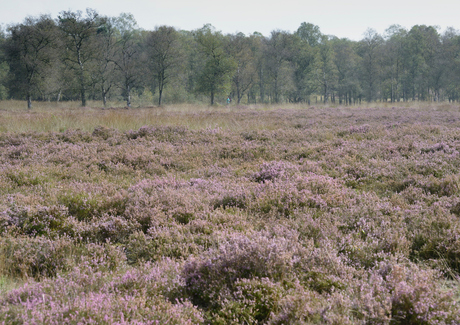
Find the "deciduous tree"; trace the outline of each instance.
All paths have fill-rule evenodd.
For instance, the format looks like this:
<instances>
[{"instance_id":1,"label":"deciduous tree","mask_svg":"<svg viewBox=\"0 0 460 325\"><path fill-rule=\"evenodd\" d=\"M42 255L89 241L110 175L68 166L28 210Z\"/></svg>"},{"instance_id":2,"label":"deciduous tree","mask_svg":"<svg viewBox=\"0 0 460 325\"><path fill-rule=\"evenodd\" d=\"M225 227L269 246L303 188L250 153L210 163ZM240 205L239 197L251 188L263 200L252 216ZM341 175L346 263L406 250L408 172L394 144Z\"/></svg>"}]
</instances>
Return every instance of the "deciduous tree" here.
<instances>
[{"instance_id":1,"label":"deciduous tree","mask_svg":"<svg viewBox=\"0 0 460 325\"><path fill-rule=\"evenodd\" d=\"M399 101L400 99L405 97L403 90L401 86L404 73L404 53L405 39L407 35L407 30L398 25L392 25L386 30L385 43L382 50L382 68L383 90L384 98L390 98L391 102Z\"/></svg>"},{"instance_id":2,"label":"deciduous tree","mask_svg":"<svg viewBox=\"0 0 460 325\"><path fill-rule=\"evenodd\" d=\"M236 95L238 104L240 104L242 98L254 83L256 79L256 72L254 52L251 48L252 46L252 39L245 36L242 32L237 34L228 36L228 53L234 60L236 64L236 69L232 79L234 91Z\"/></svg>"},{"instance_id":3,"label":"deciduous tree","mask_svg":"<svg viewBox=\"0 0 460 325\"><path fill-rule=\"evenodd\" d=\"M183 66L184 52L180 46L179 39L180 35L173 27L163 26L159 26L153 31L148 33L146 41L147 55L149 62L149 66L153 73L158 92L158 105L162 106L163 92L165 87L170 81L170 80L177 72L178 67Z\"/></svg>"},{"instance_id":4,"label":"deciduous tree","mask_svg":"<svg viewBox=\"0 0 460 325\"><path fill-rule=\"evenodd\" d=\"M294 41L294 45L292 50L291 59L294 71L293 75L295 88L290 95L290 101L296 102L310 102L310 95L317 89L317 85L315 75L315 58L319 48L318 45L320 44L319 39L321 35L319 27L311 24L302 23L295 34Z\"/></svg>"},{"instance_id":5,"label":"deciduous tree","mask_svg":"<svg viewBox=\"0 0 460 325\"><path fill-rule=\"evenodd\" d=\"M103 18L103 24L98 28L96 38L97 45L95 56L95 60L93 61L94 83L99 88L104 107L107 105L107 97L112 88L114 87L116 79L115 66L114 60L115 60L117 48L116 49L117 35L118 32L114 25L114 18Z\"/></svg>"},{"instance_id":6,"label":"deciduous tree","mask_svg":"<svg viewBox=\"0 0 460 325\"><path fill-rule=\"evenodd\" d=\"M134 17L130 14L121 14L115 21L115 26L119 32L119 36L116 45L116 55L114 61L116 68L119 72L120 76L120 80L119 85L123 91L124 96L126 101L127 107L131 107L131 91L142 82L142 70L143 62L141 62L142 57L141 44L141 34Z\"/></svg>"},{"instance_id":7,"label":"deciduous tree","mask_svg":"<svg viewBox=\"0 0 460 325\"><path fill-rule=\"evenodd\" d=\"M445 32L442 37L442 51L444 58L444 62L446 70L443 76L444 80L443 85L443 90L445 91L447 99L450 101L459 100L460 98L460 32L452 28L448 28Z\"/></svg>"},{"instance_id":8,"label":"deciduous tree","mask_svg":"<svg viewBox=\"0 0 460 325\"><path fill-rule=\"evenodd\" d=\"M6 88L8 72L9 70L8 64L5 57L5 44L6 38L4 30L2 25L0 25L0 100L3 100L7 98L8 94L8 89Z\"/></svg>"},{"instance_id":9,"label":"deciduous tree","mask_svg":"<svg viewBox=\"0 0 460 325\"><path fill-rule=\"evenodd\" d=\"M337 82L336 89L339 100L339 104L345 103L346 104L352 104L360 92L359 80L357 71L358 69L358 59L355 48L355 43L347 39L339 39L337 38L332 40L332 45L334 52L334 63L337 70Z\"/></svg>"},{"instance_id":10,"label":"deciduous tree","mask_svg":"<svg viewBox=\"0 0 460 325\"><path fill-rule=\"evenodd\" d=\"M270 38L265 40L264 52L265 70L269 78L272 102L276 103L280 103L282 92L283 94L285 89L287 93L291 92L294 86L292 77L293 73L291 62L295 36L285 31L275 30L277 31L272 31Z\"/></svg>"},{"instance_id":11,"label":"deciduous tree","mask_svg":"<svg viewBox=\"0 0 460 325\"><path fill-rule=\"evenodd\" d=\"M361 68L361 86L364 92L367 101L369 102L373 101L377 98L379 87L379 83L381 76L381 48L384 41L382 37L374 29L368 29L364 34L364 38L359 42L358 53L361 58L360 66Z\"/></svg>"},{"instance_id":12,"label":"deciduous tree","mask_svg":"<svg viewBox=\"0 0 460 325\"><path fill-rule=\"evenodd\" d=\"M335 55L331 42L328 38L328 36L323 36L321 42L318 46L318 50L316 54L315 61L315 74L318 85L322 92L323 98L324 103L328 103L329 97L337 83L337 68L334 61Z\"/></svg>"},{"instance_id":13,"label":"deciduous tree","mask_svg":"<svg viewBox=\"0 0 460 325\"><path fill-rule=\"evenodd\" d=\"M206 25L195 32L195 39L199 46L201 54L203 55L205 62L203 69L198 77L197 88L198 92L209 94L210 98L210 104L214 105L216 95L225 91L228 91L231 83L231 77L233 72L236 68L236 64L234 60L228 56L225 50L225 46L224 37L221 32L216 31L211 25Z\"/></svg>"},{"instance_id":14,"label":"deciduous tree","mask_svg":"<svg viewBox=\"0 0 460 325\"><path fill-rule=\"evenodd\" d=\"M65 46L63 60L71 70L75 72L79 82L80 93L82 106L86 106L87 97L86 93L89 81L89 73L88 68L89 64L95 57L97 44L96 39L97 32L99 28L103 23L97 12L91 9L87 9L84 17L81 11L71 12L73 11L62 11L58 17L58 25L62 33Z\"/></svg>"},{"instance_id":15,"label":"deciduous tree","mask_svg":"<svg viewBox=\"0 0 460 325\"><path fill-rule=\"evenodd\" d=\"M47 69L51 66L54 57L52 48L56 37L56 33L54 21L48 16L41 16L37 18L29 17L25 19L24 23L11 26L9 29L10 36L5 45L6 58L10 67L10 77L9 89L11 93L19 97L25 96L27 103L27 108L31 108L33 94L39 92L40 85L47 76Z\"/></svg>"}]
</instances>

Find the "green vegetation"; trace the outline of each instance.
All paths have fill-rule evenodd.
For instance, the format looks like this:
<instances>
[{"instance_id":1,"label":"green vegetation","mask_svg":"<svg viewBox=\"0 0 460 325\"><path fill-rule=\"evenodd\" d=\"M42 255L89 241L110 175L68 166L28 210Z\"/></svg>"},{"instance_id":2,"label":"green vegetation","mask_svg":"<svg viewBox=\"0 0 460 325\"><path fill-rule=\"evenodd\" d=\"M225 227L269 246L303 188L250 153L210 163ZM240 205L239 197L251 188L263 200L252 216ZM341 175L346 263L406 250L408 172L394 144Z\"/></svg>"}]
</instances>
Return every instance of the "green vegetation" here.
<instances>
[{"instance_id":1,"label":"green vegetation","mask_svg":"<svg viewBox=\"0 0 460 325\"><path fill-rule=\"evenodd\" d=\"M0 323L11 324L157 324L460 324L460 229L458 220L460 212L460 109L458 105L422 103L414 106L374 103L375 107L313 106L305 105L216 107L184 105L155 108L110 109L79 107L79 103L61 103L67 107L39 106L30 111L11 101L1 102L0 119L3 130L0 135Z\"/></svg>"},{"instance_id":2,"label":"green vegetation","mask_svg":"<svg viewBox=\"0 0 460 325\"><path fill-rule=\"evenodd\" d=\"M121 107L207 103L224 105L231 98L235 104L253 104L306 103L315 105L319 102L346 105L377 102L457 102L460 97L460 64L457 56L460 49L460 34L451 27L441 35L434 26L417 25L408 30L396 25L390 26L382 36L369 28L361 41L353 41L322 34L319 27L309 23L302 23L294 33L276 30L267 36L256 33L247 36L241 33L225 35L208 25L193 31L177 30L169 26L160 26L151 31L141 30L131 14L122 14L118 17L104 17L90 8L85 12L62 11L56 19L48 16L30 17L0 33L0 99L25 100L28 108L40 106L39 102L58 102L79 101L84 108L90 103L99 102L96 106L111 107L111 103L124 101Z\"/></svg>"}]
</instances>

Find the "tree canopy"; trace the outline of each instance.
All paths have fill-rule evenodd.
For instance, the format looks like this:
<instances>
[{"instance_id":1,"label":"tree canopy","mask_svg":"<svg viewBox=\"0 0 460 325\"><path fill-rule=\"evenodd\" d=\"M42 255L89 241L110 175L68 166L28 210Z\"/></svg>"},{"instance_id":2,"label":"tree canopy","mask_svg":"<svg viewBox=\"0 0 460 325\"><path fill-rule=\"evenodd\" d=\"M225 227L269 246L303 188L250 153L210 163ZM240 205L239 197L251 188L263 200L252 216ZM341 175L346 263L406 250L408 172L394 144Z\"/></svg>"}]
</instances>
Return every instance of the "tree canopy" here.
<instances>
[{"instance_id":1,"label":"tree canopy","mask_svg":"<svg viewBox=\"0 0 460 325\"><path fill-rule=\"evenodd\" d=\"M32 100L80 100L83 107L87 105L87 100L100 101L106 106L108 100L124 100L129 108L133 99L143 96L159 105L181 102L225 103L227 98L235 98L238 103L256 103L309 102L313 99L349 105L360 101L458 101L460 97L460 32L450 27L442 35L436 26L417 25L408 30L398 25L390 26L382 36L370 28L364 32L362 40L354 41L323 34L318 26L304 21L294 33L275 29L270 35L224 34L208 24L199 29L191 31L178 30L170 26L160 26L151 31L141 30L131 14L122 14L117 17L105 17L90 8L84 12L62 11L55 20L49 16L29 17L22 22L0 31L0 99L26 99L28 108L32 108Z\"/></svg>"}]
</instances>

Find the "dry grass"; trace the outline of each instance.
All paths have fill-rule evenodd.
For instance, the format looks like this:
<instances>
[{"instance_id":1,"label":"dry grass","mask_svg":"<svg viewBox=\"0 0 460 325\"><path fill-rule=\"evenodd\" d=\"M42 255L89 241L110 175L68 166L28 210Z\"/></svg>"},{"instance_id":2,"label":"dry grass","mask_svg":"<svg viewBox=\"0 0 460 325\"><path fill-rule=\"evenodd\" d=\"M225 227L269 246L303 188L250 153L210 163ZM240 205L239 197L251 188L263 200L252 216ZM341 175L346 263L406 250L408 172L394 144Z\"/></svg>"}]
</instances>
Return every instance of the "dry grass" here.
<instances>
[{"instance_id":1,"label":"dry grass","mask_svg":"<svg viewBox=\"0 0 460 325\"><path fill-rule=\"evenodd\" d=\"M353 114L354 111L364 109L376 109L407 108L423 110L458 111L460 107L447 103L427 103L423 102L393 103L373 103L350 107L335 105L321 105L311 106L299 104L231 106L223 106L211 107L203 105L193 105L187 104L159 107L135 107L131 109L124 109L121 103L109 103L109 109L103 109L98 102L89 102L90 107L80 107L78 102L66 102L56 103L40 102L34 103L33 109L27 111L23 101L0 101L0 132L62 132L69 129L79 129L85 131L90 131L99 126L117 129L121 131L134 130L146 125L157 126L183 126L191 129L218 128L240 131L248 130L277 129L284 126L285 121L268 116L261 120L248 118L248 113L256 111L270 111L282 109L308 109L311 113L306 114L316 118L319 111L324 108L334 108L339 110L344 114Z\"/></svg>"}]
</instances>

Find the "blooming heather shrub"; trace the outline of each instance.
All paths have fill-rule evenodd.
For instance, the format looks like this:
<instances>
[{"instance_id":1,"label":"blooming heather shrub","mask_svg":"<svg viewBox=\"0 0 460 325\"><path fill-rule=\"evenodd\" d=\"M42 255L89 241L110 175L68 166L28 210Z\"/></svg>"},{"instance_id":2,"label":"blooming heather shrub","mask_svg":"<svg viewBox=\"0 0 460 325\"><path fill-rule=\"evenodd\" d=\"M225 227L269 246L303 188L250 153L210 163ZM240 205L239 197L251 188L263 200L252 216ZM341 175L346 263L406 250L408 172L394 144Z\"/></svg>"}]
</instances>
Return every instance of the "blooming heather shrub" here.
<instances>
[{"instance_id":1,"label":"blooming heather shrub","mask_svg":"<svg viewBox=\"0 0 460 325\"><path fill-rule=\"evenodd\" d=\"M3 308L4 317L0 316L0 320L10 324L19 323L33 324L50 323L47 319L52 319L51 324L74 324L78 323L99 324L173 324L180 325L185 324L189 325L202 323L203 318L198 310L191 303L186 301L174 304L162 298L147 298L130 295L122 296L112 293L95 293L91 292L68 300L64 304L60 301L54 302L54 299L42 300L28 302L16 310L8 308Z\"/></svg>"},{"instance_id":2,"label":"blooming heather shrub","mask_svg":"<svg viewBox=\"0 0 460 325\"><path fill-rule=\"evenodd\" d=\"M250 279L267 277L276 281L280 281L285 278L289 278L297 260L296 256L302 248L296 243L282 238L270 237L262 233L254 233L250 237L233 234L228 238L216 249L212 249L198 258L191 258L185 263L183 274L185 281L184 290L193 303L204 308L216 308L217 298L221 292L235 292L235 282L239 279Z\"/></svg>"},{"instance_id":3,"label":"blooming heather shrub","mask_svg":"<svg viewBox=\"0 0 460 325\"><path fill-rule=\"evenodd\" d=\"M164 258L154 263L147 262L141 263L135 268L122 269L120 272L116 273L107 285L111 291L115 291L121 294L128 294L134 290L149 296L162 295L172 302L184 301L180 295L177 295L184 284L181 274L184 261L180 261L167 258ZM86 272L83 270L79 272Z\"/></svg>"},{"instance_id":4,"label":"blooming heather shrub","mask_svg":"<svg viewBox=\"0 0 460 325\"><path fill-rule=\"evenodd\" d=\"M0 273L10 276L25 278L30 277L39 278L55 276L58 272L67 270L73 265L69 260L73 252L73 246L71 242L65 239L51 240L46 238L40 237L33 238L21 236L18 237L4 236L0 238L0 251L1 269Z\"/></svg>"},{"instance_id":5,"label":"blooming heather shrub","mask_svg":"<svg viewBox=\"0 0 460 325\"><path fill-rule=\"evenodd\" d=\"M270 181L265 183L264 183L256 189L255 195L255 201L251 204L250 209L253 212L270 216L278 216L287 217L293 214L296 210L307 207L317 207L316 202L320 203L315 196L309 193L300 193L297 188L296 185L291 182L278 182L274 183Z\"/></svg>"},{"instance_id":6,"label":"blooming heather shrub","mask_svg":"<svg viewBox=\"0 0 460 325\"><path fill-rule=\"evenodd\" d=\"M26 278L31 277L39 279L46 277L52 277L61 272L67 271L79 263L83 263L106 270L111 270L115 269L125 262L126 256L117 249L109 245L104 245L88 244L83 246L63 238L53 240L42 237L37 237L33 238L22 236L16 237L4 236L0 238L0 260L2 261L0 273L5 275Z\"/></svg>"},{"instance_id":7,"label":"blooming heather shrub","mask_svg":"<svg viewBox=\"0 0 460 325\"><path fill-rule=\"evenodd\" d=\"M231 193L233 194L224 194L224 196L214 201L214 209L216 209L220 207L224 209L232 208L245 209L247 208L247 200L245 196L241 194L235 194Z\"/></svg>"},{"instance_id":8,"label":"blooming heather shrub","mask_svg":"<svg viewBox=\"0 0 460 325\"><path fill-rule=\"evenodd\" d=\"M215 178L208 180L196 179L191 181L193 182L194 186L203 191L207 192L208 196L212 198L211 203L213 209L221 208L224 209L236 209L244 210L248 209L251 193L255 187L253 183L252 185L247 178L240 178L239 182L235 182L232 178L224 182Z\"/></svg>"},{"instance_id":9,"label":"blooming heather shrub","mask_svg":"<svg viewBox=\"0 0 460 325\"><path fill-rule=\"evenodd\" d=\"M347 135L360 134L365 134L369 132L370 132L371 128L369 125L365 124L364 125L356 126L354 126L354 125L345 130L341 131L340 131L336 134L341 137L343 137Z\"/></svg>"},{"instance_id":10,"label":"blooming heather shrub","mask_svg":"<svg viewBox=\"0 0 460 325\"><path fill-rule=\"evenodd\" d=\"M126 144L110 148L104 151L100 158L101 163L105 164L107 171L120 169L122 166L131 170L142 170L151 174L164 174L169 164L165 161L170 161L168 157L173 149L171 145L153 142L150 144L151 148L146 148L145 141L136 140L129 144L128 148Z\"/></svg>"},{"instance_id":11,"label":"blooming heather shrub","mask_svg":"<svg viewBox=\"0 0 460 325\"><path fill-rule=\"evenodd\" d=\"M357 197L354 205L350 205L349 207L336 210L333 218L337 218L335 222L340 222L337 226L341 232L334 237L330 236L329 238L336 240L340 247L340 251L348 256L352 262L367 268L374 266L374 263L385 259L389 256L400 256L409 257L412 243L407 228L407 215L403 214L398 207L393 206L391 202L387 200L379 200L375 196L366 194Z\"/></svg>"},{"instance_id":12,"label":"blooming heather shrub","mask_svg":"<svg viewBox=\"0 0 460 325\"><path fill-rule=\"evenodd\" d=\"M392 320L392 302L390 289L385 281L383 271L384 270L373 270L366 275L365 281L363 281L353 288L354 292L353 293L354 300L353 302L352 311L360 321L360 323L371 324L390 324Z\"/></svg>"},{"instance_id":13,"label":"blooming heather shrub","mask_svg":"<svg viewBox=\"0 0 460 325\"><path fill-rule=\"evenodd\" d=\"M155 265L144 265L135 270L124 271L116 274L103 272L84 263L79 267L75 268L63 277L59 276L54 279L46 279L39 283L27 284L21 288L11 291L0 299L0 322L9 323L30 323L73 324L78 323L119 324L197 324L204 322L200 311L187 300L176 300L172 303L167 296L168 292L179 285L178 270L179 264L169 261Z\"/></svg>"},{"instance_id":14,"label":"blooming heather shrub","mask_svg":"<svg viewBox=\"0 0 460 325\"><path fill-rule=\"evenodd\" d=\"M277 311L273 314L268 323L275 324L297 323L304 324L457 324L459 320L459 309L458 302L453 298L451 290L445 290L436 285L436 272L420 269L413 265L406 265L393 261L382 263L365 275L361 281L351 280L347 289L343 291L337 291L325 296L299 287L279 301Z\"/></svg>"},{"instance_id":15,"label":"blooming heather shrub","mask_svg":"<svg viewBox=\"0 0 460 325\"><path fill-rule=\"evenodd\" d=\"M304 176L294 176L283 180L279 180L275 182L269 181L259 185L254 191L254 199L250 204L250 209L255 212L273 216L291 216L298 210L306 209L304 208L316 209L324 212L340 204L344 201L349 201L355 194L336 181L329 177L309 173Z\"/></svg>"},{"instance_id":16,"label":"blooming heather shrub","mask_svg":"<svg viewBox=\"0 0 460 325\"><path fill-rule=\"evenodd\" d=\"M439 197L444 196L451 196L455 195L459 193L460 185L460 181L458 176L448 175L448 176L440 179L432 176L426 179L420 180L418 185L422 188L427 192L431 194L436 195Z\"/></svg>"},{"instance_id":17,"label":"blooming heather shrub","mask_svg":"<svg viewBox=\"0 0 460 325\"><path fill-rule=\"evenodd\" d=\"M59 193L57 199L59 203L67 207L69 214L81 221L88 221L94 217L98 217L103 214L120 215L124 213L126 207L127 195L124 191L116 191L112 186L104 186L81 183L75 183L66 191Z\"/></svg>"},{"instance_id":18,"label":"blooming heather shrub","mask_svg":"<svg viewBox=\"0 0 460 325\"><path fill-rule=\"evenodd\" d=\"M313 291L305 291L303 287L297 286L293 291L283 297L278 304L278 311L272 315L267 324L275 325L292 324L322 324L326 323L325 315L324 315L328 308L325 306L324 301L319 294ZM336 306L331 303L329 305L330 310L336 311ZM345 324L350 323L343 319L340 324ZM342 318L347 318L345 313L341 313L346 317Z\"/></svg>"},{"instance_id":19,"label":"blooming heather shrub","mask_svg":"<svg viewBox=\"0 0 460 325\"><path fill-rule=\"evenodd\" d=\"M41 171L34 168L23 168L13 167L5 172L5 177L12 183L14 187L20 187L35 186L40 185L46 183L47 176Z\"/></svg>"},{"instance_id":20,"label":"blooming heather shrub","mask_svg":"<svg viewBox=\"0 0 460 325\"><path fill-rule=\"evenodd\" d=\"M75 254L73 257L76 261L76 265L85 265L96 270L105 271L113 271L117 269L126 264L126 256L123 251L123 249L117 246L110 245L110 243L102 244L98 244L90 243L84 246L80 245L76 245Z\"/></svg>"},{"instance_id":21,"label":"blooming heather shrub","mask_svg":"<svg viewBox=\"0 0 460 325\"><path fill-rule=\"evenodd\" d=\"M298 167L290 163L281 161L272 161L274 162L265 163L261 166L260 171L254 174L252 177L256 182L274 181L279 178L285 178L298 171Z\"/></svg>"},{"instance_id":22,"label":"blooming heather shrub","mask_svg":"<svg viewBox=\"0 0 460 325\"><path fill-rule=\"evenodd\" d=\"M14 205L3 211L1 215L0 232L13 232L20 233L32 236L45 235L52 238L64 233L66 229L66 223L68 216L67 208L63 206L34 206L20 207Z\"/></svg>"},{"instance_id":23,"label":"blooming heather shrub","mask_svg":"<svg viewBox=\"0 0 460 325\"><path fill-rule=\"evenodd\" d=\"M263 144L257 144L250 142L239 142L237 143L229 144L221 147L219 149L217 158L224 160L236 160L242 162L247 162L256 160L260 159L269 160L273 159L273 156L267 149Z\"/></svg>"},{"instance_id":24,"label":"blooming heather shrub","mask_svg":"<svg viewBox=\"0 0 460 325\"><path fill-rule=\"evenodd\" d=\"M169 227L151 227L146 234L139 232L134 233L128 238L126 246L126 254L129 264L136 264L148 261L156 261L165 257L174 258L185 258L195 253L199 253L205 249L193 241L195 238L185 227L178 225L176 226L172 225Z\"/></svg>"},{"instance_id":25,"label":"blooming heather shrub","mask_svg":"<svg viewBox=\"0 0 460 325\"><path fill-rule=\"evenodd\" d=\"M265 142L271 140L273 140L272 134L270 132L264 131L246 131L248 132L243 132L242 131L241 136L244 140L251 141L258 141Z\"/></svg>"},{"instance_id":26,"label":"blooming heather shrub","mask_svg":"<svg viewBox=\"0 0 460 325\"><path fill-rule=\"evenodd\" d=\"M104 214L98 217L94 217L86 222L84 222L79 225L75 223L72 225L74 230L73 237L91 242L100 243L110 242L116 244L125 242L132 233L141 229L141 227L137 221L128 219L128 220L120 216L115 216L104 213Z\"/></svg>"},{"instance_id":27,"label":"blooming heather shrub","mask_svg":"<svg viewBox=\"0 0 460 325\"><path fill-rule=\"evenodd\" d=\"M247 108L238 112L226 109L209 111L137 110L130 113L129 120L154 111L156 124L131 131L88 126L91 131L0 133L0 278L17 285L3 288L0 297L0 323L116 323L239 324L243 323L276 324L460 324L458 319L459 225L460 118L458 109L416 108L265 109ZM113 111L85 111L85 115L107 118ZM78 111L72 111L72 118L78 118Z\"/></svg>"},{"instance_id":28,"label":"blooming heather shrub","mask_svg":"<svg viewBox=\"0 0 460 325\"><path fill-rule=\"evenodd\" d=\"M278 313L279 303L286 294L286 290L281 284L274 282L267 278L255 278L251 279L239 279L235 281L233 294L231 300L223 294L217 298L221 307L216 313L212 315L211 321L216 324L222 323L229 324L262 324L267 322L273 314Z\"/></svg>"},{"instance_id":29,"label":"blooming heather shrub","mask_svg":"<svg viewBox=\"0 0 460 325\"><path fill-rule=\"evenodd\" d=\"M130 264L136 264L143 261L149 261L156 260L157 256L156 252L152 251L151 244L151 240L142 232L136 232L131 234L127 242L125 250L126 252L127 262Z\"/></svg>"},{"instance_id":30,"label":"blooming heather shrub","mask_svg":"<svg viewBox=\"0 0 460 325\"><path fill-rule=\"evenodd\" d=\"M164 226L173 221L182 224L187 224L194 219L211 211L211 205L205 192L193 186L193 183L183 181L172 178L158 178L151 180L144 180L133 186L129 190L129 197L126 208L125 216L133 220L137 220L142 226L144 231L153 226Z\"/></svg>"},{"instance_id":31,"label":"blooming heather shrub","mask_svg":"<svg viewBox=\"0 0 460 325\"><path fill-rule=\"evenodd\" d=\"M412 235L411 259L416 260L438 260L439 264L438 267L442 267L444 264L456 272L460 272L460 243L458 239L459 228L458 217L447 213L440 208L436 209L430 209L426 215L421 215L417 221L410 225L413 228Z\"/></svg>"},{"instance_id":32,"label":"blooming heather shrub","mask_svg":"<svg viewBox=\"0 0 460 325\"><path fill-rule=\"evenodd\" d=\"M438 272L431 270L425 270L413 265L406 266L398 264L391 267L391 271L386 277L387 286L391 294L391 314L394 323L401 324L456 324L460 323L460 307L458 301L453 299L452 292L443 290L437 286Z\"/></svg>"},{"instance_id":33,"label":"blooming heather shrub","mask_svg":"<svg viewBox=\"0 0 460 325\"><path fill-rule=\"evenodd\" d=\"M360 322L358 318L350 312L352 309L352 300L348 296L337 293L324 297L315 292L310 291L306 291L298 287L280 300L278 313L272 315L267 324L275 324L279 325L286 324L342 324L350 325L359 324L368 324L365 322Z\"/></svg>"}]
</instances>

